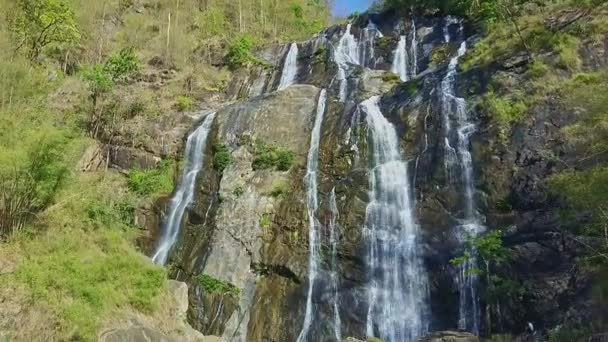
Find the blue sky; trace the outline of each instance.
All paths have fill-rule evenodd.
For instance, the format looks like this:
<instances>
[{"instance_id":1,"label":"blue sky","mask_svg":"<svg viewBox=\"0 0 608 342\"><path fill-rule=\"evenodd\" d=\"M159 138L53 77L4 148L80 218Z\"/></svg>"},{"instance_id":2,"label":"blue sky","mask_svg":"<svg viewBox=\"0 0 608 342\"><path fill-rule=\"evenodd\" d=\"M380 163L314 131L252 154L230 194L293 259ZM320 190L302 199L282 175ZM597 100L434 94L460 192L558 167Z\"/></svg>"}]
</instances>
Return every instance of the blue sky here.
<instances>
[{"instance_id":1,"label":"blue sky","mask_svg":"<svg viewBox=\"0 0 608 342\"><path fill-rule=\"evenodd\" d=\"M339 16L344 16L352 13L356 11L362 11L366 10L372 1L373 0L336 0L334 5L333 14Z\"/></svg>"}]
</instances>

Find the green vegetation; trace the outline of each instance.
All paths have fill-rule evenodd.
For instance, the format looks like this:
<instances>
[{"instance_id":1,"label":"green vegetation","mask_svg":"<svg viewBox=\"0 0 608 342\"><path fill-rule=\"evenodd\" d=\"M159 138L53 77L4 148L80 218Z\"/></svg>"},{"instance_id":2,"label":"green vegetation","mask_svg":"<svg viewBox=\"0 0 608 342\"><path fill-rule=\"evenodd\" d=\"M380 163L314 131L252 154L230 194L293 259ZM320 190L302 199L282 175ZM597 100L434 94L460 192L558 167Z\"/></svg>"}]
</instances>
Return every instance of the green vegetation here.
<instances>
[{"instance_id":1,"label":"green vegetation","mask_svg":"<svg viewBox=\"0 0 608 342\"><path fill-rule=\"evenodd\" d=\"M475 237L468 239L466 244L467 248L463 256L452 259L451 263L458 266L464 265L473 258L482 267L469 269L469 272L483 277L485 283L482 292L482 296L485 297L486 307L485 323L488 330L486 333L490 337L491 317L491 306L498 305L501 299L514 298L522 299L525 291L516 281L499 276L499 268L509 261L511 257L510 250L504 246L502 238L503 234L499 229L488 233L486 235Z\"/></svg>"},{"instance_id":2,"label":"green vegetation","mask_svg":"<svg viewBox=\"0 0 608 342\"><path fill-rule=\"evenodd\" d=\"M215 151L214 160L214 169L220 173L222 173L228 166L232 164L233 160L232 157L231 152L228 146L224 144L219 144L214 147Z\"/></svg>"},{"instance_id":3,"label":"green vegetation","mask_svg":"<svg viewBox=\"0 0 608 342\"><path fill-rule=\"evenodd\" d=\"M10 27L15 43L15 51L27 50L26 55L32 60L37 60L45 48L59 48L63 45L75 44L80 40L81 36L76 24L73 11L67 5L64 1L58 0L16 0L17 11ZM2 7L8 10L8 7Z\"/></svg>"},{"instance_id":4,"label":"green vegetation","mask_svg":"<svg viewBox=\"0 0 608 342\"><path fill-rule=\"evenodd\" d=\"M191 98L187 96L179 96L177 99L177 108L180 112L189 111L193 108L194 104L194 100Z\"/></svg>"},{"instance_id":5,"label":"green vegetation","mask_svg":"<svg viewBox=\"0 0 608 342\"><path fill-rule=\"evenodd\" d=\"M436 66L441 65L448 62L451 54L453 51L452 45L448 44L443 44L433 49L431 53L431 61L432 65Z\"/></svg>"},{"instance_id":6,"label":"green vegetation","mask_svg":"<svg viewBox=\"0 0 608 342\"><path fill-rule=\"evenodd\" d=\"M289 189L289 184L285 181L278 181L274 183L273 184L272 189L270 193L271 196L276 198L285 196L289 193L290 187Z\"/></svg>"},{"instance_id":7,"label":"green vegetation","mask_svg":"<svg viewBox=\"0 0 608 342\"><path fill-rule=\"evenodd\" d=\"M157 168L148 170L135 169L130 171L128 177L128 186L130 190L140 195L147 197L153 197L162 194L168 194L172 192L174 187L175 169L175 163L171 161L166 160L161 162Z\"/></svg>"},{"instance_id":8,"label":"green vegetation","mask_svg":"<svg viewBox=\"0 0 608 342\"><path fill-rule=\"evenodd\" d=\"M130 225L131 211L134 199L124 190L126 185L124 179L117 175L90 174L71 178L69 184L56 194L57 203L44 212L24 233L12 235L8 242L0 246L0 256L20 251L22 258L13 274L5 275L0 281L1 287L9 284L22 286L29 291L27 299L47 307L59 320L57 334L67 340L94 340L101 324L118 309L131 309L143 312L149 312L156 309L164 286L165 272L152 264L133 249L132 242L139 232Z\"/></svg>"},{"instance_id":9,"label":"green vegetation","mask_svg":"<svg viewBox=\"0 0 608 342\"><path fill-rule=\"evenodd\" d=\"M260 227L264 229L266 229L270 227L272 223L270 216L266 214L264 214L260 219Z\"/></svg>"},{"instance_id":10,"label":"green vegetation","mask_svg":"<svg viewBox=\"0 0 608 342\"><path fill-rule=\"evenodd\" d=\"M279 147L275 145L269 145L262 141L263 140L256 139L253 145L254 160L252 166L254 170L259 170L275 168L279 171L289 171L295 160L295 156L293 152Z\"/></svg>"},{"instance_id":11,"label":"green vegetation","mask_svg":"<svg viewBox=\"0 0 608 342\"><path fill-rule=\"evenodd\" d=\"M207 274L201 274L195 278L200 286L208 292L214 294L229 295L237 299L239 298L241 293L241 289L230 283L225 281L220 280L211 276Z\"/></svg>"},{"instance_id":12,"label":"green vegetation","mask_svg":"<svg viewBox=\"0 0 608 342\"><path fill-rule=\"evenodd\" d=\"M233 191L233 195L237 198L241 197L244 193L245 192L244 187L239 185Z\"/></svg>"}]
</instances>

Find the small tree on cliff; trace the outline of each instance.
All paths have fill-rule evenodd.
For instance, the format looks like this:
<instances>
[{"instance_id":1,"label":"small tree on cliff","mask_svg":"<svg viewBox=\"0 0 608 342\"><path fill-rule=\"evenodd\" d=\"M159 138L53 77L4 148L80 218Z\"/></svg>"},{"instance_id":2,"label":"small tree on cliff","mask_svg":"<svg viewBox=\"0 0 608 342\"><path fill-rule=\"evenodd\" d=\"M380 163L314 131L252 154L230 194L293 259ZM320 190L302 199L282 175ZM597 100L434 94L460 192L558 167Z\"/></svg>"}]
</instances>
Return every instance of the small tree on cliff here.
<instances>
[{"instance_id":1,"label":"small tree on cliff","mask_svg":"<svg viewBox=\"0 0 608 342\"><path fill-rule=\"evenodd\" d=\"M475 257L481 268L474 268L467 271L479 275L484 279L485 286L482 293L485 298L486 305L485 312L485 323L488 335L491 335L491 319L492 305L498 304L500 298L511 293L516 286L514 282L500 277L497 272L497 268L509 261L511 256L508 248L504 247L502 238L503 234L501 230L497 230L489 233L483 236L475 237L468 239L466 252L460 257L452 259L451 263L460 267ZM467 251L475 251L473 255Z\"/></svg>"}]
</instances>

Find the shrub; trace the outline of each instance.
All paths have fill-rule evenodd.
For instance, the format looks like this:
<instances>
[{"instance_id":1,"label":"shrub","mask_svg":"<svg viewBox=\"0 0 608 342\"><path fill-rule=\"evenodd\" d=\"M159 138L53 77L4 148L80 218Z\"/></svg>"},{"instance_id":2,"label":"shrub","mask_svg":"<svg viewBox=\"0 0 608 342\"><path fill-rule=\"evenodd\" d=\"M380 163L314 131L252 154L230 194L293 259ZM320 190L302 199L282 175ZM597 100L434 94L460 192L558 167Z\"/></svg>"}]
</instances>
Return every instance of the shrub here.
<instances>
[{"instance_id":1,"label":"shrub","mask_svg":"<svg viewBox=\"0 0 608 342\"><path fill-rule=\"evenodd\" d=\"M143 196L149 196L172 192L174 187L174 162L165 160L156 169L148 170L135 169L130 171L128 177L128 186L131 191Z\"/></svg>"},{"instance_id":2,"label":"shrub","mask_svg":"<svg viewBox=\"0 0 608 342\"><path fill-rule=\"evenodd\" d=\"M264 214L260 219L260 226L262 229L266 229L270 227L272 222L271 221L270 216L266 214Z\"/></svg>"},{"instance_id":3,"label":"shrub","mask_svg":"<svg viewBox=\"0 0 608 342\"><path fill-rule=\"evenodd\" d=\"M208 292L214 294L229 295L235 298L239 297L241 293L240 289L234 285L228 282L220 280L211 276L207 274L200 274L196 279L199 285Z\"/></svg>"},{"instance_id":4,"label":"shrub","mask_svg":"<svg viewBox=\"0 0 608 342\"><path fill-rule=\"evenodd\" d=\"M252 52L254 45L254 41L251 37L247 36L241 36L234 40L230 46L227 53L226 58L226 62L229 67L233 69L249 65L252 62L256 60Z\"/></svg>"},{"instance_id":5,"label":"shrub","mask_svg":"<svg viewBox=\"0 0 608 342\"><path fill-rule=\"evenodd\" d=\"M286 149L280 148L274 145L268 145L260 140L255 140L253 148L254 160L252 166L254 170L258 170L275 168L279 171L289 171L295 160L295 156L293 152Z\"/></svg>"},{"instance_id":6,"label":"shrub","mask_svg":"<svg viewBox=\"0 0 608 342\"><path fill-rule=\"evenodd\" d=\"M25 144L25 148L16 148L6 151L0 151L0 192L2 196L0 203L0 236L7 235L13 231L22 229L30 218L35 214L50 205L63 182L68 175L68 171L65 159L65 150L67 146L67 141L64 136L52 130L47 132L41 127L38 132L28 132L34 136L30 142L26 136L20 143Z\"/></svg>"},{"instance_id":7,"label":"shrub","mask_svg":"<svg viewBox=\"0 0 608 342\"><path fill-rule=\"evenodd\" d=\"M179 96L177 99L177 107L180 112L192 110L194 103L193 99L187 96Z\"/></svg>"},{"instance_id":8,"label":"shrub","mask_svg":"<svg viewBox=\"0 0 608 342\"><path fill-rule=\"evenodd\" d=\"M244 189L243 186L238 186L234 189L233 194L236 198L237 198L241 197L244 193Z\"/></svg>"},{"instance_id":9,"label":"shrub","mask_svg":"<svg viewBox=\"0 0 608 342\"><path fill-rule=\"evenodd\" d=\"M215 170L221 173L233 162L230 150L225 144L220 144L215 146L214 165Z\"/></svg>"},{"instance_id":10,"label":"shrub","mask_svg":"<svg viewBox=\"0 0 608 342\"><path fill-rule=\"evenodd\" d=\"M278 150L277 153L276 166L278 171L288 171L291 167L293 164L295 159L295 155L291 151L285 150Z\"/></svg>"},{"instance_id":11,"label":"shrub","mask_svg":"<svg viewBox=\"0 0 608 342\"><path fill-rule=\"evenodd\" d=\"M110 56L104 65L104 71L110 76L113 81L118 81L123 79L129 75L140 70L141 65L139 60L135 54L133 48L129 47L130 48L124 48Z\"/></svg>"},{"instance_id":12,"label":"shrub","mask_svg":"<svg viewBox=\"0 0 608 342\"><path fill-rule=\"evenodd\" d=\"M289 192L289 186L287 182L283 181L280 181L273 184L273 187L270 193L271 196L276 198L277 197L281 197L285 195Z\"/></svg>"}]
</instances>

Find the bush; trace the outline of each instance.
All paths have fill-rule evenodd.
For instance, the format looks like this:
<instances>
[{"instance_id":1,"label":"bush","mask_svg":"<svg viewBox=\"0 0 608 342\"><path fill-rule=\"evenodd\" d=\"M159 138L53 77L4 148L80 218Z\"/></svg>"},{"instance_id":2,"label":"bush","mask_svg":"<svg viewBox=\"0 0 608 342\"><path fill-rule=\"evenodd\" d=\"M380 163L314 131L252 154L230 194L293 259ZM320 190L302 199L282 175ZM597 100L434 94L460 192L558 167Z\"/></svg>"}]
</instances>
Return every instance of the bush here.
<instances>
[{"instance_id":1,"label":"bush","mask_svg":"<svg viewBox=\"0 0 608 342\"><path fill-rule=\"evenodd\" d=\"M135 169L130 171L128 177L128 186L131 191L143 196L152 196L160 194L167 194L172 192L174 188L174 162L166 160L163 160L157 169L147 170Z\"/></svg>"},{"instance_id":2,"label":"bush","mask_svg":"<svg viewBox=\"0 0 608 342\"><path fill-rule=\"evenodd\" d=\"M133 48L129 47L130 48L124 48L110 56L104 65L104 70L111 78L115 82L123 79L129 75L140 70L141 66L139 60L135 54Z\"/></svg>"},{"instance_id":3,"label":"bush","mask_svg":"<svg viewBox=\"0 0 608 342\"><path fill-rule=\"evenodd\" d=\"M28 132L34 136L30 142L26 136L21 142L26 147L0 151L0 192L2 196L0 203L0 236L6 236L12 232L23 228L31 217L51 204L57 192L68 174L67 164L65 158L65 150L68 142L64 136L53 130L45 131L43 127L37 132Z\"/></svg>"},{"instance_id":4,"label":"bush","mask_svg":"<svg viewBox=\"0 0 608 342\"><path fill-rule=\"evenodd\" d=\"M222 173L233 162L230 150L225 144L220 144L215 146L214 165L214 169L220 173Z\"/></svg>"},{"instance_id":5,"label":"bush","mask_svg":"<svg viewBox=\"0 0 608 342\"><path fill-rule=\"evenodd\" d=\"M177 99L177 107L180 112L189 111L193 108L194 103L193 99L187 96L179 96Z\"/></svg>"},{"instance_id":6,"label":"bush","mask_svg":"<svg viewBox=\"0 0 608 342\"><path fill-rule=\"evenodd\" d=\"M271 196L276 198L277 197L281 197L285 195L289 192L289 184L284 181L280 181L273 184L273 187L270 193Z\"/></svg>"},{"instance_id":7,"label":"bush","mask_svg":"<svg viewBox=\"0 0 608 342\"><path fill-rule=\"evenodd\" d=\"M237 198L241 197L244 193L244 189L243 186L238 186L234 189L233 194L236 198Z\"/></svg>"},{"instance_id":8,"label":"bush","mask_svg":"<svg viewBox=\"0 0 608 342\"><path fill-rule=\"evenodd\" d=\"M295 160L295 156L293 152L273 145L268 145L260 140L256 140L254 144L254 148L253 152L254 156L254 160L252 166L254 170L259 170L275 168L279 171L288 171L292 166Z\"/></svg>"},{"instance_id":9,"label":"bush","mask_svg":"<svg viewBox=\"0 0 608 342\"><path fill-rule=\"evenodd\" d=\"M270 227L272 223L269 215L265 214L261 216L260 222L260 226L262 229L266 229Z\"/></svg>"},{"instance_id":10,"label":"bush","mask_svg":"<svg viewBox=\"0 0 608 342\"><path fill-rule=\"evenodd\" d=\"M240 297L241 291L238 287L228 282L220 280L211 276L207 274L200 274L196 279L199 285L208 292L212 294L229 295L236 298Z\"/></svg>"},{"instance_id":11,"label":"bush","mask_svg":"<svg viewBox=\"0 0 608 342\"><path fill-rule=\"evenodd\" d=\"M256 60L252 52L252 50L255 44L253 39L248 36L241 36L233 41L228 50L228 52L225 58L226 59L226 63L230 68L235 69L240 67L247 66Z\"/></svg>"}]
</instances>

